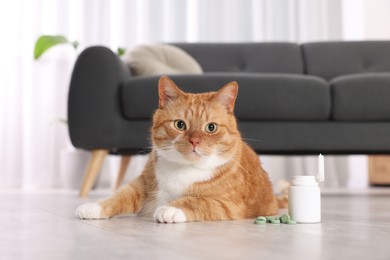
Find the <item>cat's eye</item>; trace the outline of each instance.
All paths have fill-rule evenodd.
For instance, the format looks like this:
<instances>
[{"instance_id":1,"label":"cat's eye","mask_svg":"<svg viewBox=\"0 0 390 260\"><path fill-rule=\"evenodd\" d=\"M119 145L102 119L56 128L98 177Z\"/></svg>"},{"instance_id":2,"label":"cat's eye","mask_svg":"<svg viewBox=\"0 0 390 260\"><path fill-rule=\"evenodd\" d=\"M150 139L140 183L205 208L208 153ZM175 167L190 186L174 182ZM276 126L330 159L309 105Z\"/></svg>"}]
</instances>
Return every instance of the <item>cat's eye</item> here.
<instances>
[{"instance_id":1,"label":"cat's eye","mask_svg":"<svg viewBox=\"0 0 390 260\"><path fill-rule=\"evenodd\" d=\"M182 120L175 120L174 123L175 128L180 131L182 131L186 130L186 125L184 121Z\"/></svg>"},{"instance_id":2,"label":"cat's eye","mask_svg":"<svg viewBox=\"0 0 390 260\"><path fill-rule=\"evenodd\" d=\"M208 124L207 124L205 129L207 133L213 133L217 131L217 127L218 128L216 123L210 123Z\"/></svg>"}]
</instances>

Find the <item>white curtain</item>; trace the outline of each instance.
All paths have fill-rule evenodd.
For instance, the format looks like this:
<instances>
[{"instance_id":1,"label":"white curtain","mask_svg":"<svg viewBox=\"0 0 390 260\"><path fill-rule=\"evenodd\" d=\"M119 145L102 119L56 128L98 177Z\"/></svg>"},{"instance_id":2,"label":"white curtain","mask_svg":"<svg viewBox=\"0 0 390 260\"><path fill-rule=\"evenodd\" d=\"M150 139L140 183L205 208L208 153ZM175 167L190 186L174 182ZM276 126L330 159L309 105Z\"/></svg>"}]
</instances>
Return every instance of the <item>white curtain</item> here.
<instances>
[{"instance_id":1,"label":"white curtain","mask_svg":"<svg viewBox=\"0 0 390 260\"><path fill-rule=\"evenodd\" d=\"M69 45L53 48L38 61L32 61L33 47L38 36L44 34L64 34L71 40L79 40L80 49L96 44L108 46L114 50L118 47L131 47L139 43L158 42L231 42L254 41L283 41L302 42L322 40L342 39L346 33L345 8L353 6L354 1L322 0L124 0L13 0L0 2L0 25L2 54L0 63L0 188L44 188L61 187L63 184L59 175L60 152L69 147L66 124L60 122L66 115L67 94L71 71L77 54ZM271 158L268 164L271 168L279 163L269 163L276 158ZM349 22L359 18L353 16ZM299 161L303 158L294 158Z\"/></svg>"}]
</instances>

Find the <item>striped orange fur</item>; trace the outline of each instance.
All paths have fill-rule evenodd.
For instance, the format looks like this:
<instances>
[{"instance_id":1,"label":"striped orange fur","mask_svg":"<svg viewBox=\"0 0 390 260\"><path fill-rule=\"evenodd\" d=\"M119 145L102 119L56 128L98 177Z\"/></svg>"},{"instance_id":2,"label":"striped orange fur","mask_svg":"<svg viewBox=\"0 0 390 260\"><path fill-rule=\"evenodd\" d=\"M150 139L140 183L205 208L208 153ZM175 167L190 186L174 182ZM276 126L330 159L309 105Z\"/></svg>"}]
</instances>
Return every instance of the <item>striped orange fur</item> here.
<instances>
[{"instance_id":1,"label":"striped orange fur","mask_svg":"<svg viewBox=\"0 0 390 260\"><path fill-rule=\"evenodd\" d=\"M242 140L233 111L238 89L237 83L233 82L229 83L217 92L197 94L185 93L178 88L174 82L167 77L161 77L159 83L159 106L153 117L153 125L151 130L152 150L145 168L140 176L122 188L110 198L99 202L100 215L95 218L105 218L127 213L137 213L145 215L154 215L155 221L168 223L189 221L222 220L249 218L261 215L276 215L279 206L286 206L286 198L278 200L274 194L267 174L262 167L257 154ZM80 216L84 216L81 211Z\"/></svg>"}]
</instances>

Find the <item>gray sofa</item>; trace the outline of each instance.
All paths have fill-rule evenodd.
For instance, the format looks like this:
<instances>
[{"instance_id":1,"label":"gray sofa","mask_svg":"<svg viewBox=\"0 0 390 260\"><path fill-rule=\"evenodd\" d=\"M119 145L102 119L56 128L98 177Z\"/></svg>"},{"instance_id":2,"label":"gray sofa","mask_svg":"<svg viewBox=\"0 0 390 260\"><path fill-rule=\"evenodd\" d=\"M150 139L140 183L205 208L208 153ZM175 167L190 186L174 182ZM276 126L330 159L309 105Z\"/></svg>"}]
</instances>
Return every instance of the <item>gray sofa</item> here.
<instances>
[{"instance_id":1,"label":"gray sofa","mask_svg":"<svg viewBox=\"0 0 390 260\"><path fill-rule=\"evenodd\" d=\"M390 41L366 41L364 42L322 42L302 44L286 43L245 43L217 44L209 43L175 44L196 59L205 71L202 75L171 75L172 79L185 91L200 92L216 90L229 81L237 81L240 88L235 110L243 137L260 154L359 154L390 153ZM70 138L75 147L91 150L102 149L114 154L134 154L147 152L149 148L149 130L151 123L151 116L158 103L157 90L158 76L148 77L134 77L124 63L110 50L104 47L95 46L84 50L77 59L72 76L69 93L68 114Z\"/></svg>"},{"instance_id":2,"label":"gray sofa","mask_svg":"<svg viewBox=\"0 0 390 260\"><path fill-rule=\"evenodd\" d=\"M196 59L205 71L204 75L172 75L171 78L186 91L199 92L215 90L232 80L237 81L240 87L236 107L236 114L242 134L257 152L269 154L310 154L314 153L351 154L390 153L390 42L322 42L299 45L290 43L207 44L176 44ZM105 47L90 47L81 53L75 65L70 86L68 107L69 131L72 142L75 147L91 150L99 148L106 148L112 153L128 153L133 154L147 151L150 146L148 138L151 116L158 103L157 92L158 77L133 77L128 69L115 54Z\"/></svg>"}]
</instances>

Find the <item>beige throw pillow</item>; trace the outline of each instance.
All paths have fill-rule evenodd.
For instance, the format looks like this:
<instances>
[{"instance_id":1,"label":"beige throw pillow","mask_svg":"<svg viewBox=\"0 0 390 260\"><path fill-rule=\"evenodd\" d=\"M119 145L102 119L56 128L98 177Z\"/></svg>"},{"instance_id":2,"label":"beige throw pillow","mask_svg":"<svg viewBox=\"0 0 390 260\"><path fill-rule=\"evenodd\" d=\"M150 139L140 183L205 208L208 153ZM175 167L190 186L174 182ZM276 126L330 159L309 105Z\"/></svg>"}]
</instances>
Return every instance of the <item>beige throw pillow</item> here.
<instances>
[{"instance_id":1,"label":"beige throw pillow","mask_svg":"<svg viewBox=\"0 0 390 260\"><path fill-rule=\"evenodd\" d=\"M125 60L134 75L139 76L146 76L168 74L201 74L203 71L201 67L195 59L183 50L173 45L161 44L155 44L153 45L139 45L125 53Z\"/></svg>"}]
</instances>

